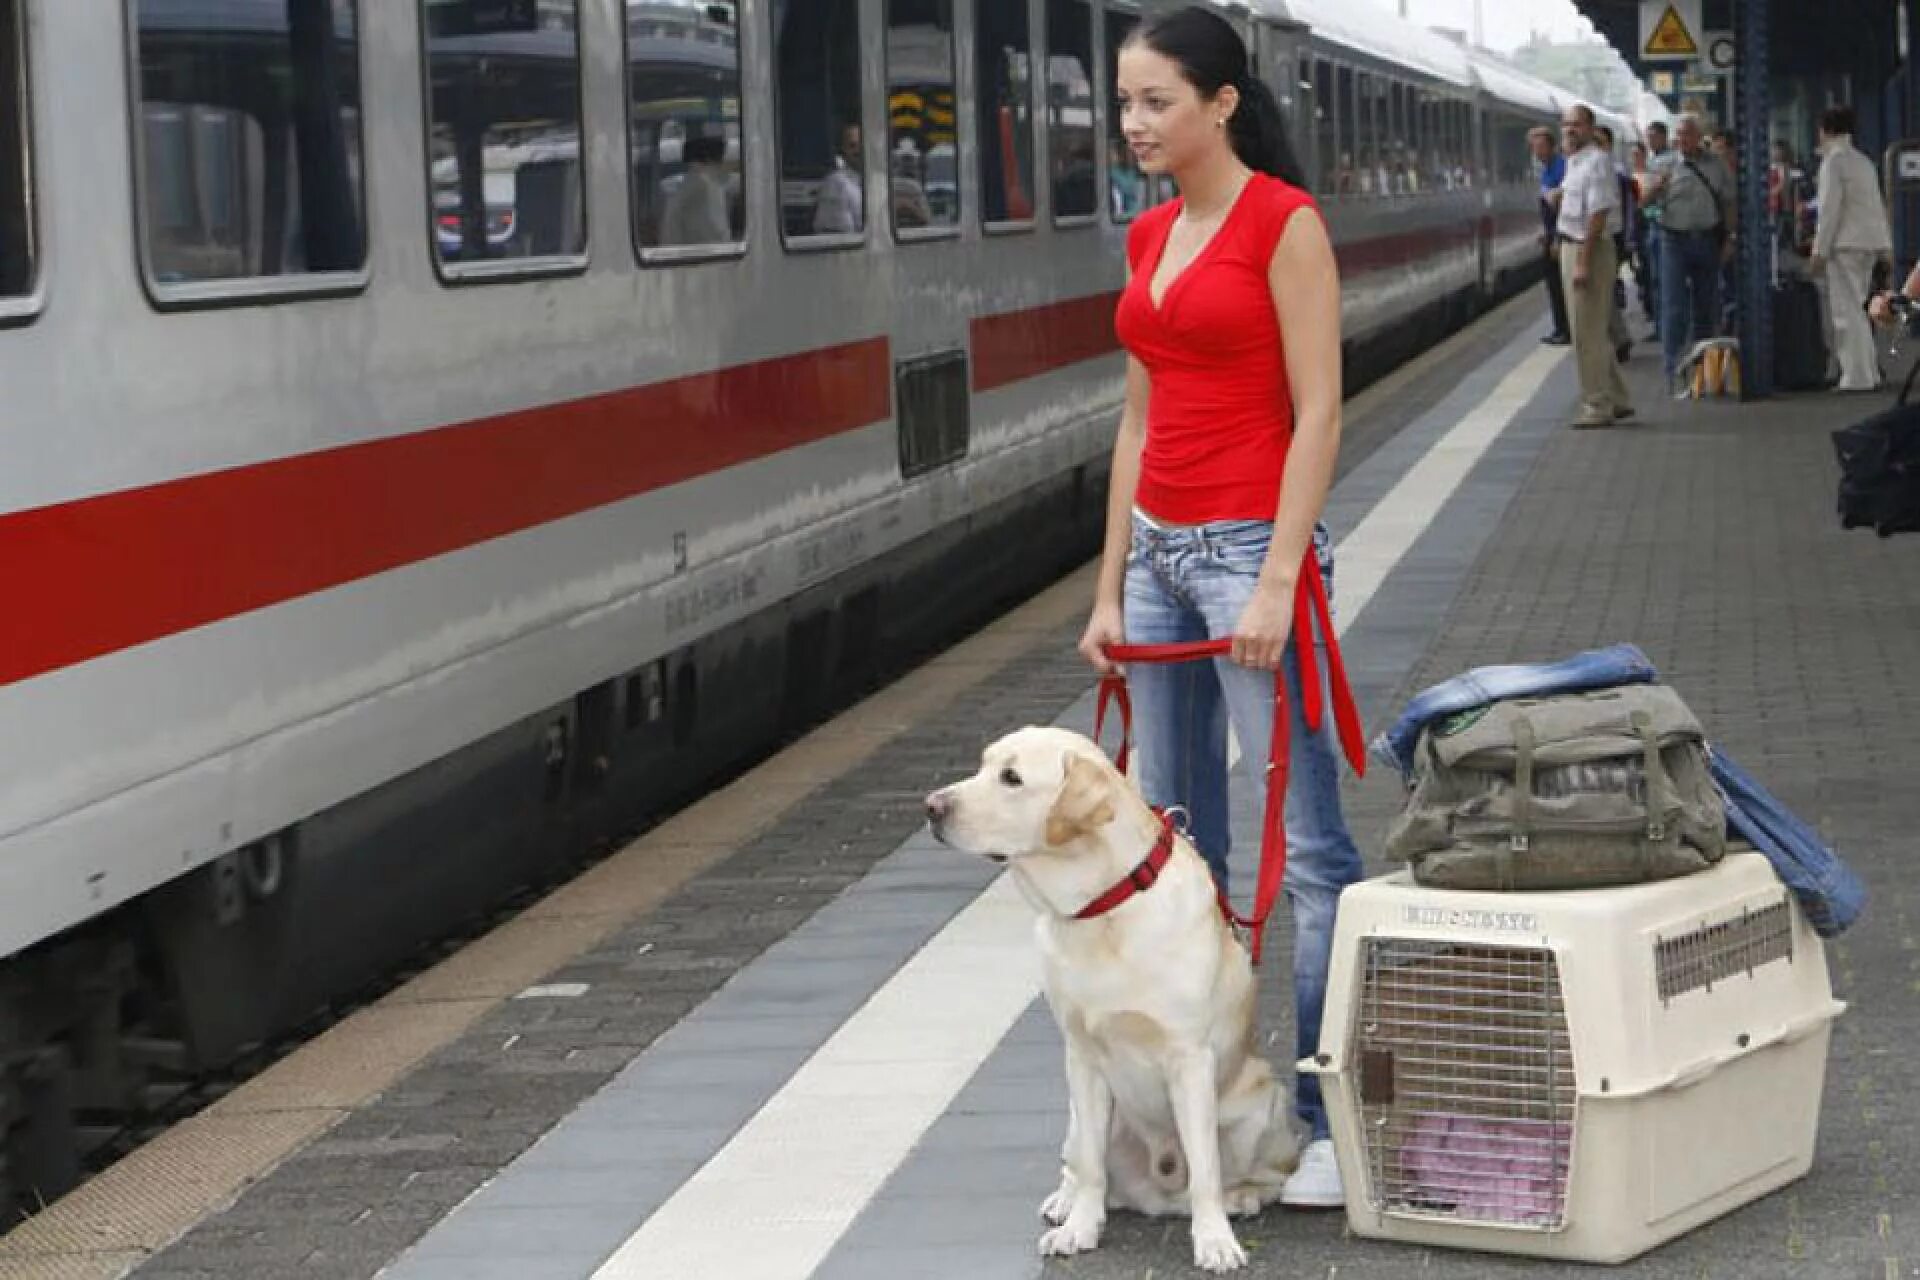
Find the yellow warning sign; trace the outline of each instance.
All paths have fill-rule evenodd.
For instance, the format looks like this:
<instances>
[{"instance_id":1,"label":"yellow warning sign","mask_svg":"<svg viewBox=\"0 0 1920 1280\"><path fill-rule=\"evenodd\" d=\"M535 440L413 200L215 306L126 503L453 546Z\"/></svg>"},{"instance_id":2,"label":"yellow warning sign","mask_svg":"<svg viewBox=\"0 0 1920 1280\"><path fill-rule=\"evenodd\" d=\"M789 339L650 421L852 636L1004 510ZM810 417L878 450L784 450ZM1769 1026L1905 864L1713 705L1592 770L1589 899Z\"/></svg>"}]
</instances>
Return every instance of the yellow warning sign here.
<instances>
[{"instance_id":1,"label":"yellow warning sign","mask_svg":"<svg viewBox=\"0 0 1920 1280\"><path fill-rule=\"evenodd\" d=\"M1698 45L1675 6L1669 3L1643 45L1645 53L1651 55L1693 57L1699 54Z\"/></svg>"}]
</instances>

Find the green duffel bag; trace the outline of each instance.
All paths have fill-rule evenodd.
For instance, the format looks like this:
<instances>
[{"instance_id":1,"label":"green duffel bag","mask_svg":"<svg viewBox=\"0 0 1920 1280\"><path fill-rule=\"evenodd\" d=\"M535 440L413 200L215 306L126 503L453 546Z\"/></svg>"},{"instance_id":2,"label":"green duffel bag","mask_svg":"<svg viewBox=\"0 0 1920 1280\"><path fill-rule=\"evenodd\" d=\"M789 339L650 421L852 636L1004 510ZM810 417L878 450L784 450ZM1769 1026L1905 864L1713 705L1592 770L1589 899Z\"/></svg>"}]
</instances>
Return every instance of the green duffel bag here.
<instances>
[{"instance_id":1,"label":"green duffel bag","mask_svg":"<svg viewBox=\"0 0 1920 1280\"><path fill-rule=\"evenodd\" d=\"M1429 726L1419 741L1414 786L1385 843L1389 856L1409 863L1416 882L1434 887L1481 890L1573 889L1644 882L1701 871L1720 860L1725 850L1725 815L1710 774L1702 727L1672 688L1655 684L1635 684L1571 694L1506 700L1456 714Z\"/></svg>"}]
</instances>

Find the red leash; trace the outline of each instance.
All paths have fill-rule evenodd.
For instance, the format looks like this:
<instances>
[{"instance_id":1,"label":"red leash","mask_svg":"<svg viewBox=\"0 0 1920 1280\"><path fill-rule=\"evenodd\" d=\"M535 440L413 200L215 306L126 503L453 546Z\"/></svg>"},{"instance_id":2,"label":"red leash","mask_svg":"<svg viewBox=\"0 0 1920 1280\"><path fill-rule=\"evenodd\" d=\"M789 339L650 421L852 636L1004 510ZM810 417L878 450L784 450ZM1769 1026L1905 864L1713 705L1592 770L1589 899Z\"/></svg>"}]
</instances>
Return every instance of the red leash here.
<instances>
[{"instance_id":1,"label":"red leash","mask_svg":"<svg viewBox=\"0 0 1920 1280\"><path fill-rule=\"evenodd\" d=\"M1344 754L1357 774L1364 775L1365 759L1361 724L1332 623L1324 585L1312 549L1307 550L1295 599L1294 637L1308 640L1294 645L1300 669L1304 720L1317 733L1324 722L1323 698L1313 640L1316 633L1326 646L1335 722ZM1224 890L1216 887L1222 912L1228 920L1248 930L1253 964L1259 964L1265 924L1282 889L1287 855L1283 816L1289 773L1289 725L1283 673L1274 672L1273 718L1267 767L1261 856L1252 912L1247 917L1238 914ZM1169 644L1108 646L1104 652L1115 663L1169 664L1228 656L1233 646L1230 637ZM1100 679L1093 736L1101 738L1110 702L1118 706L1122 736L1114 762L1124 774L1131 756L1132 708L1124 675L1114 674Z\"/></svg>"}]
</instances>

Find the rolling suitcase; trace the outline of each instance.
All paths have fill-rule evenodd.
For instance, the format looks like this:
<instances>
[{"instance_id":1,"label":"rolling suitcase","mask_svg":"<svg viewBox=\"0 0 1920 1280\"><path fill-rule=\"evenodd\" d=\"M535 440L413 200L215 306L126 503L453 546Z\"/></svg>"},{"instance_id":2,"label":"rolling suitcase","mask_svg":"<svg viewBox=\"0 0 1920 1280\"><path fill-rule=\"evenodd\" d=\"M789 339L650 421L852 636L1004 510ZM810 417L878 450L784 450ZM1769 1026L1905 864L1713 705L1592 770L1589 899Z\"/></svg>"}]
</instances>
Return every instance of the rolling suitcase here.
<instances>
[{"instance_id":1,"label":"rolling suitcase","mask_svg":"<svg viewBox=\"0 0 1920 1280\"><path fill-rule=\"evenodd\" d=\"M1777 244L1774 250L1772 295L1773 313L1773 371L1775 388L1782 390L1816 390L1824 388L1827 382L1828 350L1820 293L1812 282L1803 278L1782 278L1779 271Z\"/></svg>"}]
</instances>

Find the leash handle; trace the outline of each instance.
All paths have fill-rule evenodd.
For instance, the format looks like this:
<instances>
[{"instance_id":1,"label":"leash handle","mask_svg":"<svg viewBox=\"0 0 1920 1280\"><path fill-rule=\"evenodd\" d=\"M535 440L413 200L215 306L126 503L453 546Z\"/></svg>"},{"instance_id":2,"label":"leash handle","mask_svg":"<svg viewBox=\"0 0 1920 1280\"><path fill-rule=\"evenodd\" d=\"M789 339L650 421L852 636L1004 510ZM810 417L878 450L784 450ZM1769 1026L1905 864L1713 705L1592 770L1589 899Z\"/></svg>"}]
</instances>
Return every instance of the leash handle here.
<instances>
[{"instance_id":1,"label":"leash handle","mask_svg":"<svg viewBox=\"0 0 1920 1280\"><path fill-rule=\"evenodd\" d=\"M1366 771L1363 732L1331 618L1330 603L1312 548L1305 555L1294 602L1295 653L1300 667L1303 718L1312 731L1319 732L1324 722L1325 698L1315 653L1318 641L1325 643L1334 717L1343 753L1358 775ZM1273 672L1273 715L1265 780L1262 849L1251 914L1239 915L1223 888L1215 884L1222 915L1248 932L1253 965L1259 965L1266 923L1283 888L1287 854L1284 823L1285 798L1290 776L1290 727L1283 670ZM1231 655L1231 637L1153 645L1127 644L1105 646L1104 654L1115 663L1173 664ZM1122 738L1114 762L1124 774L1131 758L1132 708L1124 674L1102 676L1096 704L1094 739L1101 738L1109 704L1118 708Z\"/></svg>"}]
</instances>

